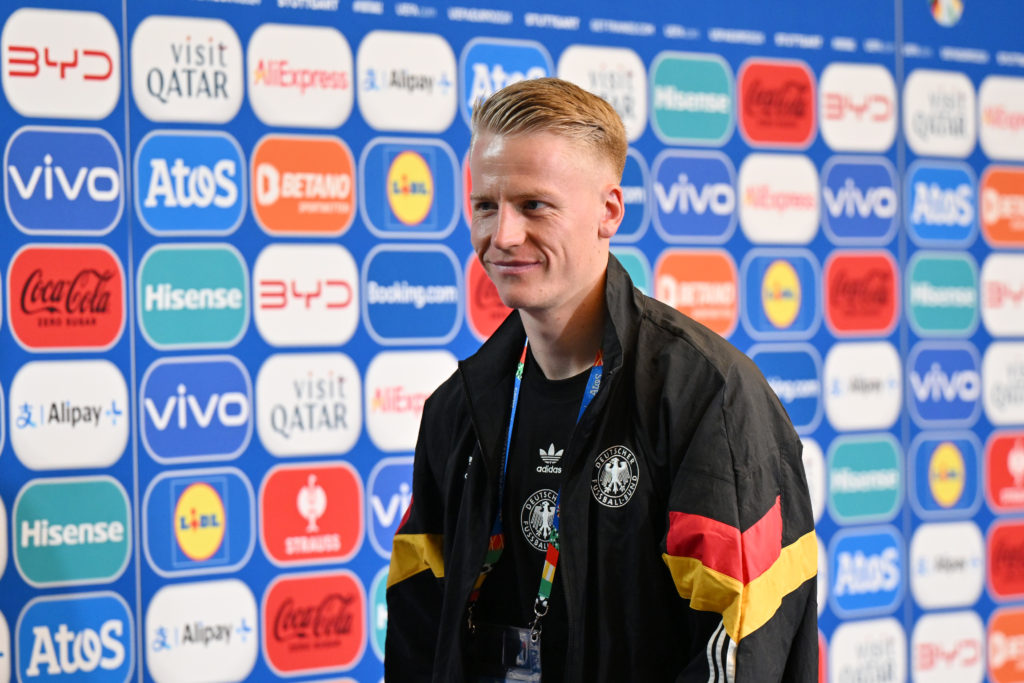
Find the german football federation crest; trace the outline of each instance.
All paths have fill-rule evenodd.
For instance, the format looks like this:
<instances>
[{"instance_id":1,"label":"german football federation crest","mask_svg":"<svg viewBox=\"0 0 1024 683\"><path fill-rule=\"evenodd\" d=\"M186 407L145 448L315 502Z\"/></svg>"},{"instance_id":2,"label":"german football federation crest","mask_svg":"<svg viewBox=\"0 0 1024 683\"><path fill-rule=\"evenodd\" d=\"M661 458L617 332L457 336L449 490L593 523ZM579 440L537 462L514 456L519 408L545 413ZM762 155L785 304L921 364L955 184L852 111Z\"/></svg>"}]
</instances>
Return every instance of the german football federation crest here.
<instances>
[{"instance_id":1,"label":"german football federation crest","mask_svg":"<svg viewBox=\"0 0 1024 683\"><path fill-rule=\"evenodd\" d=\"M636 490L639 478L639 468L634 454L624 446L613 446L600 454L596 460L591 489L595 499L602 505L612 508L622 507L631 499Z\"/></svg>"},{"instance_id":2,"label":"german football federation crest","mask_svg":"<svg viewBox=\"0 0 1024 683\"><path fill-rule=\"evenodd\" d=\"M540 489L530 496L524 504L521 511L521 524L524 537L531 546L540 551L546 551L549 538L553 528L557 499L557 493L550 489Z\"/></svg>"}]
</instances>

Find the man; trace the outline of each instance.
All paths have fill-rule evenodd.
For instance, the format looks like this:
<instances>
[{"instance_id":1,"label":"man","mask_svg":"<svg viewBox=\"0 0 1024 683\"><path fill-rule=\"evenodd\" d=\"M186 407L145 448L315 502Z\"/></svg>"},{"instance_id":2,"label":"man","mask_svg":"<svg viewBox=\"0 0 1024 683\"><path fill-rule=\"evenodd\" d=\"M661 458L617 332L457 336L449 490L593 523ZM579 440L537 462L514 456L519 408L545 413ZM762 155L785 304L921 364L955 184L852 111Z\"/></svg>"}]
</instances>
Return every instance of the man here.
<instances>
[{"instance_id":1,"label":"man","mask_svg":"<svg viewBox=\"0 0 1024 683\"><path fill-rule=\"evenodd\" d=\"M470 160L473 247L504 303L515 310L494 334L425 404L415 459L412 503L395 537L388 581L389 615L385 667L389 682L505 680L505 670L531 680L556 681L815 681L817 669L815 578L817 549L799 442L780 404L752 363L718 335L636 290L608 247L625 211L620 183L628 145L621 121L608 103L563 80L541 79L512 84L475 108Z\"/></svg>"}]
</instances>

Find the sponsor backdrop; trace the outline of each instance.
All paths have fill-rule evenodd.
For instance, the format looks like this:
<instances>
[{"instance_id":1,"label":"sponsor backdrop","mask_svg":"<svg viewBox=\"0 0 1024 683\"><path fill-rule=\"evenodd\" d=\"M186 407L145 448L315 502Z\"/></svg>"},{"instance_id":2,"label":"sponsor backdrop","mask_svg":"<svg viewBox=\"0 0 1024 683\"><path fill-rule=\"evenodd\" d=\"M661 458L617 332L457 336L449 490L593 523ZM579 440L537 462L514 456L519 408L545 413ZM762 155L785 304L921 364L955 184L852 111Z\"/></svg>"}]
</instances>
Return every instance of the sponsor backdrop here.
<instances>
[{"instance_id":1,"label":"sponsor backdrop","mask_svg":"<svg viewBox=\"0 0 1024 683\"><path fill-rule=\"evenodd\" d=\"M822 681L1024 681L1024 59L1017 2L970 0L687 4L685 11L642 3L524 1L511 10L489 0L460 5L383 0L37 1L0 8L0 140L4 141L0 299L0 683L69 680L182 682L284 679L377 682L382 674L386 574L392 536L410 499L412 454L424 400L507 314L470 251L466 216L468 124L472 102L515 80L559 74L607 98L623 116L631 145L623 182L627 214L612 249L641 288L729 338L759 364L801 433L818 526Z\"/></svg>"}]
</instances>

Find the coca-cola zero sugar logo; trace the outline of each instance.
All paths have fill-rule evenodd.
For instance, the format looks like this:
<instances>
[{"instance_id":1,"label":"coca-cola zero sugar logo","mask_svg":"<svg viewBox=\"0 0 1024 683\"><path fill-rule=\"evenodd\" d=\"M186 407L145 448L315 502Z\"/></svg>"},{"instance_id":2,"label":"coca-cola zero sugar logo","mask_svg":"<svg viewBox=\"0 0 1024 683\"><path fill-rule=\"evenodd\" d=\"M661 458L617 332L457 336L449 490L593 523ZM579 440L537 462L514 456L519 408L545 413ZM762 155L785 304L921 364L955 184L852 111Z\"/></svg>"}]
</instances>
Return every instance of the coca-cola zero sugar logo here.
<instances>
[{"instance_id":1,"label":"coca-cola zero sugar logo","mask_svg":"<svg viewBox=\"0 0 1024 683\"><path fill-rule=\"evenodd\" d=\"M125 324L125 293L124 274L119 259L109 248L101 246L42 245L27 245L16 253L9 268L7 279L8 310L12 333L20 345L28 350L49 352L71 350L103 351L112 347L120 337Z\"/></svg>"},{"instance_id":2,"label":"coca-cola zero sugar logo","mask_svg":"<svg viewBox=\"0 0 1024 683\"><path fill-rule=\"evenodd\" d=\"M807 64L801 61L787 60L748 60L739 71L737 88L740 101L740 130L750 145L802 149L809 145L815 135L816 100L813 76Z\"/></svg>"},{"instance_id":3,"label":"coca-cola zero sugar logo","mask_svg":"<svg viewBox=\"0 0 1024 683\"><path fill-rule=\"evenodd\" d=\"M871 252L851 252L835 254L826 262L824 270L826 322L837 336L865 335L885 335L892 331L898 319L898 278L896 264L891 255L885 251Z\"/></svg>"}]
</instances>

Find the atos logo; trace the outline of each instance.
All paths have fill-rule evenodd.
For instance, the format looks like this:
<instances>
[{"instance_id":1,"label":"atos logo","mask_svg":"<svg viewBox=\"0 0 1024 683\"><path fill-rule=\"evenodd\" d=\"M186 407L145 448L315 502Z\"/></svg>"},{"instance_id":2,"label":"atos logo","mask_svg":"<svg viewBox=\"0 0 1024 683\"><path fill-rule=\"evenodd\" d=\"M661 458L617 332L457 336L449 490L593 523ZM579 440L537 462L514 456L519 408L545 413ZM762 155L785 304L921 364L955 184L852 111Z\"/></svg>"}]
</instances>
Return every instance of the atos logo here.
<instances>
[{"instance_id":1,"label":"atos logo","mask_svg":"<svg viewBox=\"0 0 1024 683\"><path fill-rule=\"evenodd\" d=\"M825 316L828 326L836 336L886 336L896 328L899 315L899 301L898 268L894 258L888 251L842 252L832 252L826 263L824 270Z\"/></svg>"},{"instance_id":2,"label":"atos logo","mask_svg":"<svg viewBox=\"0 0 1024 683\"><path fill-rule=\"evenodd\" d=\"M831 578L830 603L836 614L842 619L891 613L902 600L905 588L905 561L903 543L898 531L892 527L887 526L841 530L833 537L829 554L830 558L829 573Z\"/></svg>"},{"instance_id":3,"label":"atos logo","mask_svg":"<svg viewBox=\"0 0 1024 683\"><path fill-rule=\"evenodd\" d=\"M908 172L905 188L906 196L905 200L906 222L910 236L919 246L964 247L974 240L978 229L976 199L977 182L972 170L966 164L954 163L923 162L919 161L912 164Z\"/></svg>"},{"instance_id":4,"label":"atos logo","mask_svg":"<svg viewBox=\"0 0 1024 683\"><path fill-rule=\"evenodd\" d=\"M757 345L750 350L749 354L781 401L798 433L804 434L813 432L821 421L822 411L821 359L816 349L806 344L793 345Z\"/></svg>"},{"instance_id":5,"label":"atos logo","mask_svg":"<svg viewBox=\"0 0 1024 683\"><path fill-rule=\"evenodd\" d=\"M723 144L731 137L735 124L734 79L732 69L723 58L717 55L666 51L656 57L651 67L652 128L664 143L715 146Z\"/></svg>"},{"instance_id":6,"label":"atos logo","mask_svg":"<svg viewBox=\"0 0 1024 683\"><path fill-rule=\"evenodd\" d=\"M480 341L485 341L500 325L512 311L501 300L496 288L474 253L469 256L466 267L466 314L469 328Z\"/></svg>"},{"instance_id":7,"label":"atos logo","mask_svg":"<svg viewBox=\"0 0 1024 683\"><path fill-rule=\"evenodd\" d=\"M252 387L247 371L239 361L229 356L161 358L149 367L140 384L140 416L142 443L153 458L164 464L233 459L242 454L250 440L253 428Z\"/></svg>"},{"instance_id":8,"label":"atos logo","mask_svg":"<svg viewBox=\"0 0 1024 683\"><path fill-rule=\"evenodd\" d=\"M368 480L368 503L369 509L367 515L370 520L369 537L374 550L386 559L390 558L393 538L412 500L412 479L413 457L392 457L382 459L373 469Z\"/></svg>"},{"instance_id":9,"label":"atos logo","mask_svg":"<svg viewBox=\"0 0 1024 683\"><path fill-rule=\"evenodd\" d=\"M1020 431L995 432L990 438L985 449L986 493L989 504L997 513L1016 513L1024 511L1024 432Z\"/></svg>"},{"instance_id":10,"label":"atos logo","mask_svg":"<svg viewBox=\"0 0 1024 683\"><path fill-rule=\"evenodd\" d=\"M378 344L387 345L448 344L454 337L462 323L462 285L460 268L453 254L445 246L397 247L378 245L367 256L363 266L363 298L364 316L369 334Z\"/></svg>"},{"instance_id":11,"label":"atos logo","mask_svg":"<svg viewBox=\"0 0 1024 683\"><path fill-rule=\"evenodd\" d=\"M188 576L235 571L248 562L255 544L255 508L252 487L243 474L235 468L177 471L159 474L149 486L143 500L143 544L147 560L155 572L163 577Z\"/></svg>"},{"instance_id":12,"label":"atos logo","mask_svg":"<svg viewBox=\"0 0 1024 683\"><path fill-rule=\"evenodd\" d=\"M754 249L743 261L740 279L744 284L743 321L752 337L759 339L805 339L812 335L820 323L820 304L818 298L820 276L817 263L812 254L806 250L784 251Z\"/></svg>"},{"instance_id":13,"label":"atos logo","mask_svg":"<svg viewBox=\"0 0 1024 683\"><path fill-rule=\"evenodd\" d=\"M982 177L980 193L982 230L985 238L993 247L1019 248L1024 245L1024 171L1018 167L1000 166L990 166L985 171Z\"/></svg>"},{"instance_id":14,"label":"atos logo","mask_svg":"<svg viewBox=\"0 0 1024 683\"><path fill-rule=\"evenodd\" d=\"M895 139L897 126L896 105L896 86L891 72L883 65L845 63L830 63L822 72L819 85L820 116L822 137L832 149L843 151L872 152L884 152L891 147Z\"/></svg>"},{"instance_id":15,"label":"atos logo","mask_svg":"<svg viewBox=\"0 0 1024 683\"><path fill-rule=\"evenodd\" d=\"M629 148L627 154L621 184L625 214L617 232L612 238L612 244L632 242L639 240L647 229L651 214L650 199L650 172L644 159L636 150Z\"/></svg>"},{"instance_id":16,"label":"atos logo","mask_svg":"<svg viewBox=\"0 0 1024 683\"><path fill-rule=\"evenodd\" d=\"M921 342L912 349L907 365L907 384L910 412L915 421L922 427L967 427L973 425L981 408L981 380L980 363L975 349L967 344Z\"/></svg>"},{"instance_id":17,"label":"atos logo","mask_svg":"<svg viewBox=\"0 0 1024 683\"><path fill-rule=\"evenodd\" d=\"M499 90L518 81L546 77L555 74L551 59L546 49L539 43L534 41L474 38L467 43L461 55L459 70L459 106L465 123L470 126L473 106L479 101L486 99Z\"/></svg>"},{"instance_id":18,"label":"atos logo","mask_svg":"<svg viewBox=\"0 0 1024 683\"><path fill-rule=\"evenodd\" d=\"M997 521L990 528L986 545L988 553L987 561L989 588L994 599L1001 601L1011 600L1016 601L1024 598L1024 541L1024 521L1015 520L1011 521Z\"/></svg>"},{"instance_id":19,"label":"atos logo","mask_svg":"<svg viewBox=\"0 0 1024 683\"><path fill-rule=\"evenodd\" d=\"M668 249L663 251L655 265L654 280L655 298L702 323L723 337L729 337L735 329L739 314L738 277L735 264L728 252L721 250L698 250Z\"/></svg>"},{"instance_id":20,"label":"atos logo","mask_svg":"<svg viewBox=\"0 0 1024 683\"><path fill-rule=\"evenodd\" d=\"M791 60L780 60L752 59L745 62L739 70L737 89L740 105L740 131L750 145L801 149L806 148L813 140L816 123L816 98L813 74L806 62Z\"/></svg>"},{"instance_id":21,"label":"atos logo","mask_svg":"<svg viewBox=\"0 0 1024 683\"><path fill-rule=\"evenodd\" d=\"M909 492L911 501L917 514L926 519L945 519L968 516L976 511L981 501L980 473L981 469L981 450L975 437L969 433L947 435L943 437L919 435L911 446Z\"/></svg>"},{"instance_id":22,"label":"atos logo","mask_svg":"<svg viewBox=\"0 0 1024 683\"><path fill-rule=\"evenodd\" d=\"M110 115L119 101L121 90L120 46L117 33L107 18L96 12L22 8L11 14L4 25L0 42L3 62L2 81L6 98L14 110L25 117L64 118L99 120Z\"/></svg>"},{"instance_id":23,"label":"atos logo","mask_svg":"<svg viewBox=\"0 0 1024 683\"><path fill-rule=\"evenodd\" d=\"M655 159L652 170L655 203L654 224L660 236L668 243L694 242L723 243L730 238L736 226L736 207L735 172L729 158L718 152L686 152L678 150L666 150Z\"/></svg>"},{"instance_id":24,"label":"atos logo","mask_svg":"<svg viewBox=\"0 0 1024 683\"><path fill-rule=\"evenodd\" d=\"M416 140L396 138L376 138L363 150L359 165L360 208L364 222L373 234L382 238L441 238L451 234L458 219L458 162L450 147L444 141Z\"/></svg>"},{"instance_id":25,"label":"atos logo","mask_svg":"<svg viewBox=\"0 0 1024 683\"><path fill-rule=\"evenodd\" d=\"M86 681L102 683L127 683L135 667L134 625L130 609L121 596L112 592L104 591L69 595L39 597L30 601L19 617L16 635L17 669L18 679L24 682L40 680Z\"/></svg>"},{"instance_id":26,"label":"atos logo","mask_svg":"<svg viewBox=\"0 0 1024 683\"><path fill-rule=\"evenodd\" d=\"M972 521L941 523L926 523L917 527L910 545L910 585L914 598L918 605L926 609L934 609L956 607L968 607L975 604L981 595L983 589L985 572L984 563L985 542L977 525Z\"/></svg>"},{"instance_id":27,"label":"atos logo","mask_svg":"<svg viewBox=\"0 0 1024 683\"><path fill-rule=\"evenodd\" d=\"M1004 608L996 611L989 620L987 633L988 651L987 663L989 674L993 683L1016 683L1024 670L1024 608Z\"/></svg>"},{"instance_id":28,"label":"atos logo","mask_svg":"<svg viewBox=\"0 0 1024 683\"><path fill-rule=\"evenodd\" d=\"M153 131L140 142L136 158L134 191L136 212L146 229L157 236L225 235L234 231L240 224L245 210L246 186L246 166L240 147L230 135L219 131L190 133Z\"/></svg>"},{"instance_id":29,"label":"atos logo","mask_svg":"<svg viewBox=\"0 0 1024 683\"><path fill-rule=\"evenodd\" d=\"M903 462L901 448L889 434L876 437L839 437L833 443L828 453L829 491L828 505L832 516L841 524L887 521L894 517L902 503L903 479Z\"/></svg>"},{"instance_id":30,"label":"atos logo","mask_svg":"<svg viewBox=\"0 0 1024 683\"><path fill-rule=\"evenodd\" d=\"M122 160L117 144L105 130L91 128L77 129L27 126L16 131L7 144L4 161L4 181L7 209L13 223L23 232L34 235L103 235L109 233L120 219L123 208Z\"/></svg>"},{"instance_id":31,"label":"atos logo","mask_svg":"<svg viewBox=\"0 0 1024 683\"><path fill-rule=\"evenodd\" d=\"M832 157L826 164L822 172L823 180L824 230L836 244L856 245L875 244L879 245L887 243L895 233L899 208L896 175L891 163L885 158Z\"/></svg>"},{"instance_id":32,"label":"atos logo","mask_svg":"<svg viewBox=\"0 0 1024 683\"><path fill-rule=\"evenodd\" d=\"M914 628L911 647L913 667L913 681L920 683L945 683L949 681L982 681L984 676L985 646L984 626L979 616L971 611L941 614L927 614L921 617Z\"/></svg>"},{"instance_id":33,"label":"atos logo","mask_svg":"<svg viewBox=\"0 0 1024 683\"><path fill-rule=\"evenodd\" d=\"M972 257L968 254L917 251L912 257L909 265L906 285L908 316L915 334L926 337L970 335L976 329L978 320L978 272Z\"/></svg>"}]
</instances>

